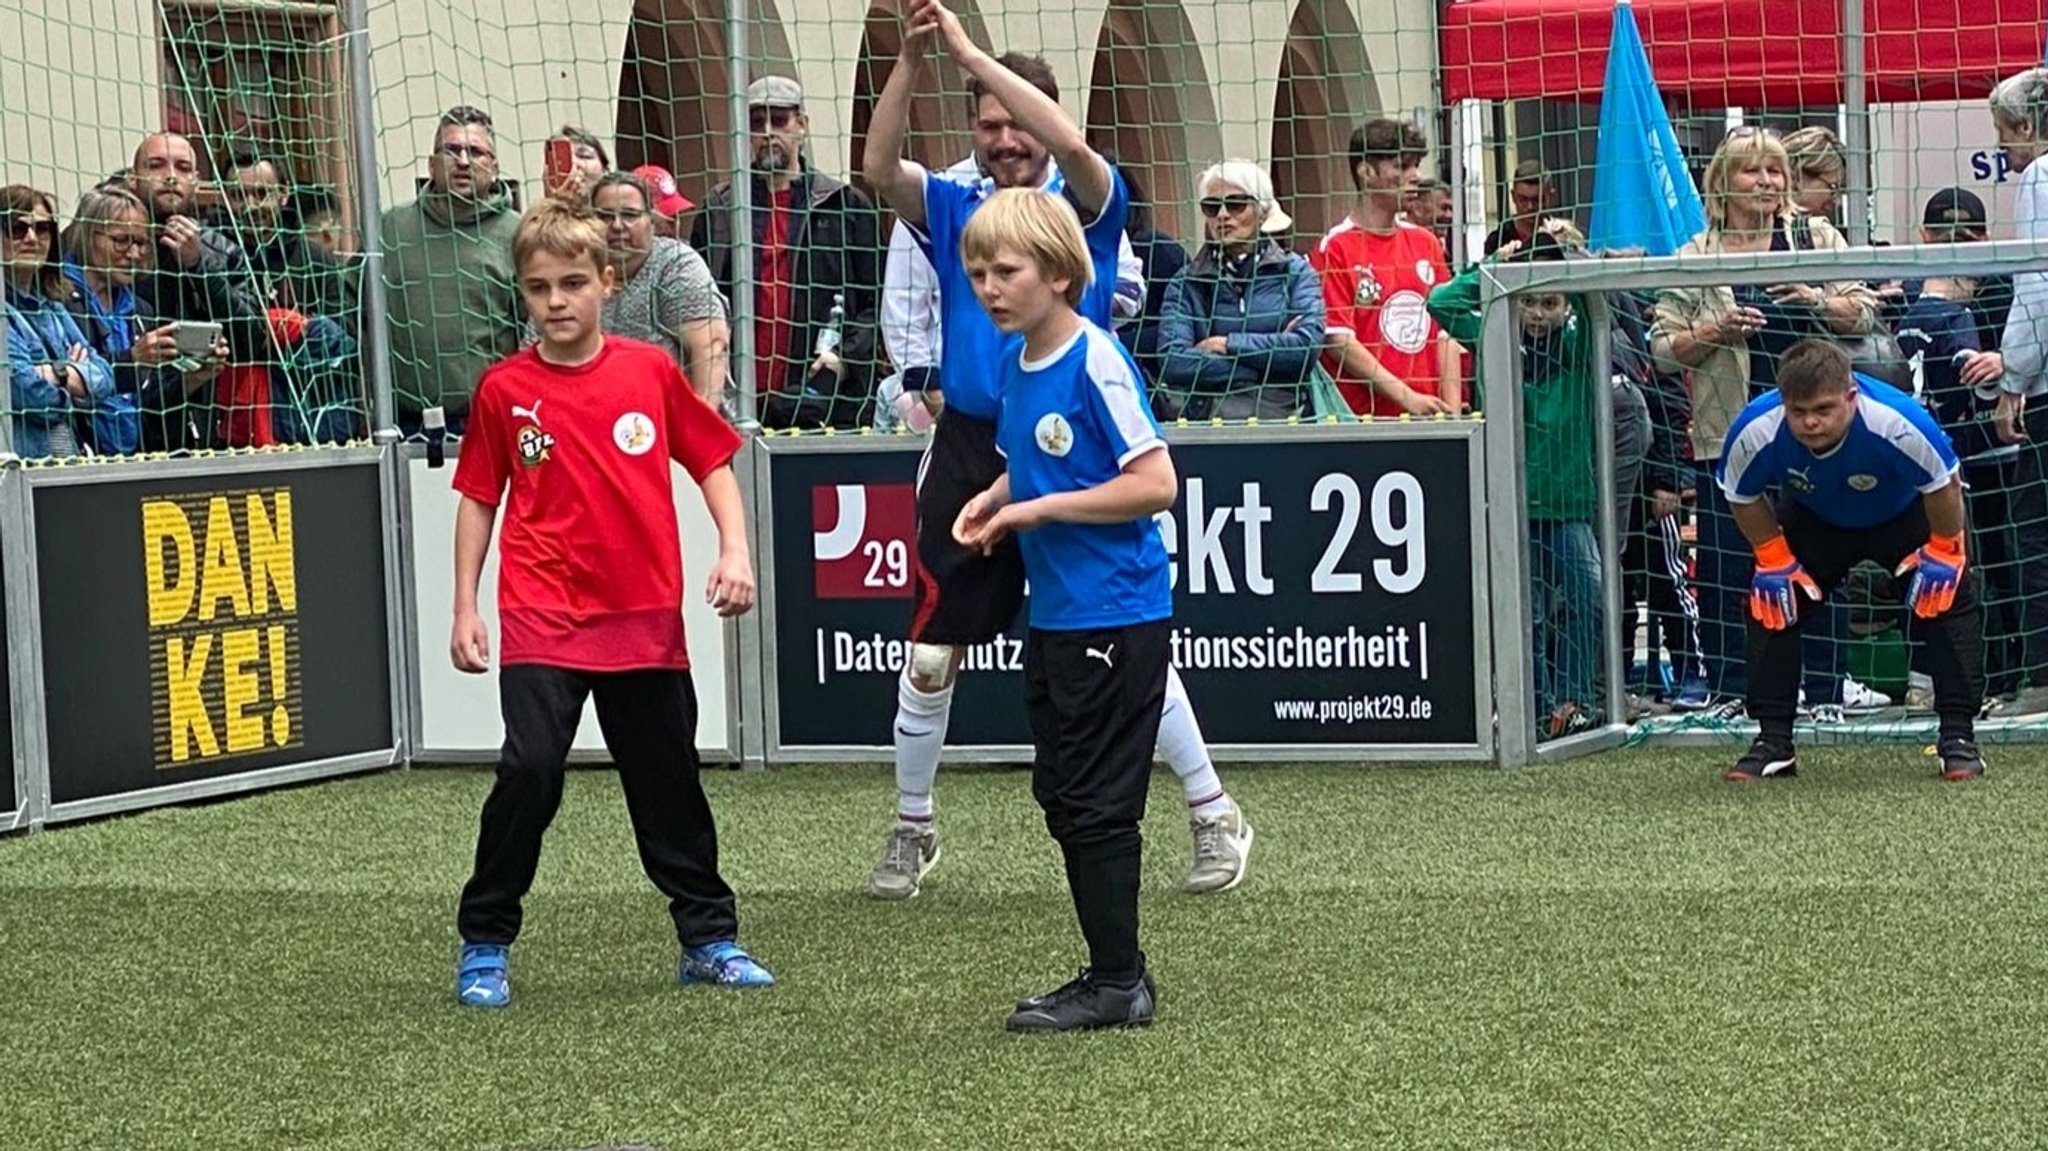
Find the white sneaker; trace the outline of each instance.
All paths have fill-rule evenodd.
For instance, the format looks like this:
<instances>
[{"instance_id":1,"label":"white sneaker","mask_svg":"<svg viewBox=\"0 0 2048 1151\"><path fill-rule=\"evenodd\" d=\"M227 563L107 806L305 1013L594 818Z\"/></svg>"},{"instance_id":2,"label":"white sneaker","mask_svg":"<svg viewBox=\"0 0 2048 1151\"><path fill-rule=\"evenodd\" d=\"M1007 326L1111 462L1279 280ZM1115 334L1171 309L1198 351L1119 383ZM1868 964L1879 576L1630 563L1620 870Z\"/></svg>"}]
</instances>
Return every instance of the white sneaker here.
<instances>
[{"instance_id":1,"label":"white sneaker","mask_svg":"<svg viewBox=\"0 0 2048 1151\"><path fill-rule=\"evenodd\" d=\"M1191 821L1194 849L1193 865L1189 877L1182 887L1183 892L1196 894L1228 891L1243 881L1254 832L1234 799L1228 799L1228 810L1213 819Z\"/></svg>"},{"instance_id":2,"label":"white sneaker","mask_svg":"<svg viewBox=\"0 0 2048 1151\"><path fill-rule=\"evenodd\" d=\"M1888 694L1878 691L1844 674L1842 686L1842 708L1847 713L1872 712L1892 706L1894 700Z\"/></svg>"}]
</instances>

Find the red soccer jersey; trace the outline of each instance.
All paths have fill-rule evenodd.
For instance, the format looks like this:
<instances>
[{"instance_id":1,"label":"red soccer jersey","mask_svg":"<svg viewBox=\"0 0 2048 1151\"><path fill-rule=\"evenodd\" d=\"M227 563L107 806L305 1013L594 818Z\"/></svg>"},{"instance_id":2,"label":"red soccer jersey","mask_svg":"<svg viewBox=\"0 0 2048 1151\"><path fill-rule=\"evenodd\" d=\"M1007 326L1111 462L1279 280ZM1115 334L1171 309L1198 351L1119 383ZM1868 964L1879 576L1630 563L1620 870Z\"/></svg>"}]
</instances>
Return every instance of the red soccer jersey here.
<instances>
[{"instance_id":1,"label":"red soccer jersey","mask_svg":"<svg viewBox=\"0 0 2048 1151\"><path fill-rule=\"evenodd\" d=\"M1438 326L1427 312L1426 298L1433 287L1450 279L1442 245L1429 230L1399 220L1391 233L1368 232L1348 216L1326 234L1310 258L1322 280L1329 332L1350 332L1381 364L1418 392L1434 396L1439 393ZM1342 370L1341 357L1333 350L1325 352L1324 363L1352 408L1358 414L1398 416L1403 410L1364 380Z\"/></svg>"},{"instance_id":2,"label":"red soccer jersey","mask_svg":"<svg viewBox=\"0 0 2048 1151\"><path fill-rule=\"evenodd\" d=\"M490 367L478 381L454 479L457 492L494 507L504 500L498 597L501 665L538 664L588 671L689 668L682 611L683 572L670 467L672 458L700 482L730 460L742 443L736 432L698 397L665 351L640 341L608 335L598 357L576 368L548 364L530 347Z\"/></svg>"}]
</instances>

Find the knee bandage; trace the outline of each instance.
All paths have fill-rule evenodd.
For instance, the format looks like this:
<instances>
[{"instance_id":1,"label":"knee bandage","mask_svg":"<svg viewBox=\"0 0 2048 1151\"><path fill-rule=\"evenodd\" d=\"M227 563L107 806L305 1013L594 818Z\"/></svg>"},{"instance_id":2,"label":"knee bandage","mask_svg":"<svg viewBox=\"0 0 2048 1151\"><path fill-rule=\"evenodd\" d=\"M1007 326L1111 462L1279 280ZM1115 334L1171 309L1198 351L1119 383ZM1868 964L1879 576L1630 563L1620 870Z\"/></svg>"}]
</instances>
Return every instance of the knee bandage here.
<instances>
[{"instance_id":1,"label":"knee bandage","mask_svg":"<svg viewBox=\"0 0 2048 1151\"><path fill-rule=\"evenodd\" d=\"M918 643L913 643L910 656L909 673L914 680L941 685L945 683L952 669L955 649L950 645Z\"/></svg>"}]
</instances>

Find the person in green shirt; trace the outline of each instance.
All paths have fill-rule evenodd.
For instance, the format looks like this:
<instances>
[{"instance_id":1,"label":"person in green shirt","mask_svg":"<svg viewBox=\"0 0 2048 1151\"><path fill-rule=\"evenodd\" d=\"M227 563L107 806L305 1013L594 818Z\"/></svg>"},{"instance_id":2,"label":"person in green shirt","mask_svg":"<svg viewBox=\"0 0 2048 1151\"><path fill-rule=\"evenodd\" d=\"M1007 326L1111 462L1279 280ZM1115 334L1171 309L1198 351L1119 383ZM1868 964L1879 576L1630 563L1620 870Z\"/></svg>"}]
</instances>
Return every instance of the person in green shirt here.
<instances>
[{"instance_id":1,"label":"person in green shirt","mask_svg":"<svg viewBox=\"0 0 2048 1151\"><path fill-rule=\"evenodd\" d=\"M1605 372L1594 361L1593 333L1583 297L1536 291L1517 296L1524 375L1522 402L1525 433L1527 513L1530 521L1531 596L1537 705L1545 736L1556 737L1591 727L1597 712L1600 653L1601 560L1594 529L1598 497L1596 404ZM1481 347L1481 264L1475 264L1431 292L1427 309L1451 337L1470 349ZM1559 260L1583 248L1583 239L1567 220L1543 219L1527 247L1512 240L1487 260ZM1476 399L1485 399L1489 380L1483 360L1478 366Z\"/></svg>"}]
</instances>

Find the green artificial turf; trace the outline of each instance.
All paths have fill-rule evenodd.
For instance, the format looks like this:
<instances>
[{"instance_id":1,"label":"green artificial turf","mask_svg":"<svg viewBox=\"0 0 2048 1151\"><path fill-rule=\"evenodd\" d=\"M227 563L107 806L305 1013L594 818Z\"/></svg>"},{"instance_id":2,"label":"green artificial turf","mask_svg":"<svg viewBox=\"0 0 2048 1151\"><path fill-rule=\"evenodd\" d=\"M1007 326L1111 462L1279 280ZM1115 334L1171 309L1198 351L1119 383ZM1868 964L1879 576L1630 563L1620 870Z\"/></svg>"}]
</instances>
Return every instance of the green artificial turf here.
<instances>
[{"instance_id":1,"label":"green artificial turf","mask_svg":"<svg viewBox=\"0 0 2048 1151\"><path fill-rule=\"evenodd\" d=\"M633 1143L665 1148L1915 1148L2036 1146L2048 1127L2048 979L2041 894L2048 880L2048 749L1994 747L1981 785L1942 785L1915 747L1809 750L1797 782L1739 787L1718 782L1726 751L1641 750L1510 774L1475 768L1239 768L1225 774L1259 831L1251 880L1220 898L1175 895L1190 849L1176 784L1162 771L1153 794L1143 925L1163 1004L1150 1032L1016 1038L999 1027L1010 1001L1067 979L1082 958L1056 859L1019 771L948 772L938 794L948 854L917 901L881 906L859 892L882 841L892 795L884 768L821 768L707 775L748 943L781 980L765 992L677 987L666 911L639 871L613 776L573 772L514 958L515 1005L501 1014L454 1007L452 916L488 774L458 769L380 775L0 839L0 1145L16 1149L533 1149Z\"/></svg>"}]
</instances>

